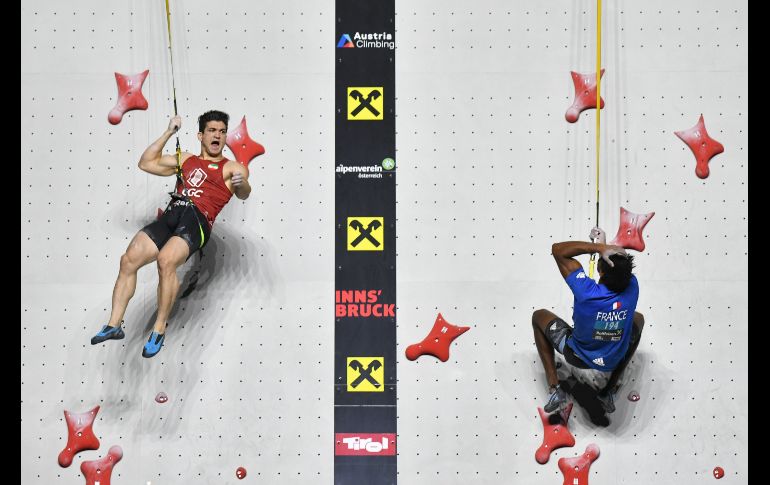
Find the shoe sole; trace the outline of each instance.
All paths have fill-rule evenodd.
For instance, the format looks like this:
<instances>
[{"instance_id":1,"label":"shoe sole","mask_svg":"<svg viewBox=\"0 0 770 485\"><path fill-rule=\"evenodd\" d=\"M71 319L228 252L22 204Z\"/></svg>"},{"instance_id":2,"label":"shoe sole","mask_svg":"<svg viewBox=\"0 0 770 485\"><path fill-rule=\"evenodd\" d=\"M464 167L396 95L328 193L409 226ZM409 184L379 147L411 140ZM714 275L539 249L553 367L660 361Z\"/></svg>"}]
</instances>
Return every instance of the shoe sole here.
<instances>
[{"instance_id":1,"label":"shoe sole","mask_svg":"<svg viewBox=\"0 0 770 485\"><path fill-rule=\"evenodd\" d=\"M91 341L91 345L95 345L103 342L109 340L119 340L124 338L126 334L119 334L118 336L96 337L92 337Z\"/></svg>"}]
</instances>

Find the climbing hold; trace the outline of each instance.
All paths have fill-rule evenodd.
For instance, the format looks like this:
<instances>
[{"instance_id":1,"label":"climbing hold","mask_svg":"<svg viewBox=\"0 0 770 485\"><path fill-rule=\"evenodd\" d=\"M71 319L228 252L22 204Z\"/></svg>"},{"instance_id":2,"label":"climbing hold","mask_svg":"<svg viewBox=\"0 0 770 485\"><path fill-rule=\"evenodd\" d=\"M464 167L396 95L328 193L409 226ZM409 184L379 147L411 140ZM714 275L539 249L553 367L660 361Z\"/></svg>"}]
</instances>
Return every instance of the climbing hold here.
<instances>
[{"instance_id":1,"label":"climbing hold","mask_svg":"<svg viewBox=\"0 0 770 485\"><path fill-rule=\"evenodd\" d=\"M86 479L86 485L110 485L111 474L113 467L123 458L123 452L120 446L115 445L109 448L107 455L97 460L85 461L81 464L80 468Z\"/></svg>"},{"instance_id":2,"label":"climbing hold","mask_svg":"<svg viewBox=\"0 0 770 485\"><path fill-rule=\"evenodd\" d=\"M645 248L645 244L642 237L642 231L651 218L655 215L655 212L644 214L635 214L621 207L620 222L619 228L614 240L609 243L613 245L618 245L627 249L631 249L642 252Z\"/></svg>"},{"instance_id":3,"label":"climbing hold","mask_svg":"<svg viewBox=\"0 0 770 485\"><path fill-rule=\"evenodd\" d=\"M168 399L167 395L163 392L160 392L156 395L155 400L155 401L162 404L168 401Z\"/></svg>"},{"instance_id":4,"label":"climbing hold","mask_svg":"<svg viewBox=\"0 0 770 485\"><path fill-rule=\"evenodd\" d=\"M227 134L226 143L235 156L237 161L247 167L252 159L265 153L264 147L250 138L247 129L245 115L240 124L232 131Z\"/></svg>"},{"instance_id":5,"label":"climbing hold","mask_svg":"<svg viewBox=\"0 0 770 485\"><path fill-rule=\"evenodd\" d=\"M100 444L92 429L94 419L100 408L98 405L89 411L83 413L75 414L65 410L64 413L68 431L68 437L67 444L58 457L58 462L61 467L68 467L72 463L74 455L84 450L94 450L99 448Z\"/></svg>"},{"instance_id":6,"label":"climbing hold","mask_svg":"<svg viewBox=\"0 0 770 485\"><path fill-rule=\"evenodd\" d=\"M720 479L724 477L724 472L723 468L716 466L713 470L713 474L716 479Z\"/></svg>"},{"instance_id":7,"label":"climbing hold","mask_svg":"<svg viewBox=\"0 0 770 485\"><path fill-rule=\"evenodd\" d=\"M239 479L244 479L247 474L247 473L246 469L242 467L238 467L236 470L236 477Z\"/></svg>"},{"instance_id":8,"label":"climbing hold","mask_svg":"<svg viewBox=\"0 0 770 485\"><path fill-rule=\"evenodd\" d=\"M444 320L440 312L436 319L433 327L429 334L419 343L408 346L405 352L406 356L409 360L414 360L425 354L433 355L443 362L447 361L449 357L449 347L453 340L470 329L470 327L461 327L450 324Z\"/></svg>"},{"instance_id":9,"label":"climbing hold","mask_svg":"<svg viewBox=\"0 0 770 485\"><path fill-rule=\"evenodd\" d=\"M568 422L571 411L573 407L573 403L569 402L564 410L549 414L545 413L542 408L538 407L538 411L543 425L544 431L543 442L536 452L535 457L537 462L541 464L546 464L549 460L551 452L558 448L574 446L575 440L568 428Z\"/></svg>"},{"instance_id":10,"label":"climbing hold","mask_svg":"<svg viewBox=\"0 0 770 485\"><path fill-rule=\"evenodd\" d=\"M571 123L575 123L578 119L581 112L588 109L595 109L596 105L597 90L595 73L589 74L582 74L571 71L575 92L575 98L573 103L567 111L565 115L566 120ZM605 103L602 97L600 100L600 108L604 108ZM602 78L605 70L601 69Z\"/></svg>"},{"instance_id":11,"label":"climbing hold","mask_svg":"<svg viewBox=\"0 0 770 485\"><path fill-rule=\"evenodd\" d=\"M636 391L631 391L628 395L628 400L634 402L636 402L640 400L640 396L638 392Z\"/></svg>"},{"instance_id":12,"label":"climbing hold","mask_svg":"<svg viewBox=\"0 0 770 485\"><path fill-rule=\"evenodd\" d=\"M118 124L122 119L125 113L132 110L146 110L148 107L148 103L141 92L142 86L150 70L145 70L144 72L134 75L125 75L114 72L118 86L118 101L115 107L108 113L108 121L114 125Z\"/></svg>"},{"instance_id":13,"label":"climbing hold","mask_svg":"<svg viewBox=\"0 0 770 485\"><path fill-rule=\"evenodd\" d=\"M560 470L564 476L563 485L572 485L577 484L584 485L588 485L588 474L592 463L599 457L600 451L599 447L594 444L589 444L583 454L577 457L569 458L559 458L558 465Z\"/></svg>"},{"instance_id":14,"label":"climbing hold","mask_svg":"<svg viewBox=\"0 0 770 485\"><path fill-rule=\"evenodd\" d=\"M698 123L690 129L674 132L678 137L687 144L692 151L696 159L696 174L699 178L704 179L708 177L710 172L708 163L714 156L724 151L723 145L710 137L706 131L703 115L701 114Z\"/></svg>"}]
</instances>

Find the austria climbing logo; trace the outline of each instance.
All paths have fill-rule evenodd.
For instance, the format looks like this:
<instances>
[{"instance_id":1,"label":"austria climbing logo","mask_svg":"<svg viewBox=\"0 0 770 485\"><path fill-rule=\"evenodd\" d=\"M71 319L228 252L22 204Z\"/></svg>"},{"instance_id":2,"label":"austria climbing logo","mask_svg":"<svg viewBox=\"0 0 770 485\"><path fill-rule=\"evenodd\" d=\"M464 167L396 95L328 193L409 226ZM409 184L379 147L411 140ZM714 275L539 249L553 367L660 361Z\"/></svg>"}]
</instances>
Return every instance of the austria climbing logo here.
<instances>
[{"instance_id":1,"label":"austria climbing logo","mask_svg":"<svg viewBox=\"0 0 770 485\"><path fill-rule=\"evenodd\" d=\"M339 48L354 48L354 45L349 35L347 34L343 34L340 39L336 46Z\"/></svg>"},{"instance_id":2,"label":"austria climbing logo","mask_svg":"<svg viewBox=\"0 0 770 485\"><path fill-rule=\"evenodd\" d=\"M395 317L395 304L381 302L382 294L383 290L337 290L335 293L335 314L337 318L358 317L369 317L380 318Z\"/></svg>"},{"instance_id":3,"label":"austria climbing logo","mask_svg":"<svg viewBox=\"0 0 770 485\"><path fill-rule=\"evenodd\" d=\"M335 456L396 456L396 437L395 433L335 433Z\"/></svg>"},{"instance_id":4,"label":"austria climbing logo","mask_svg":"<svg viewBox=\"0 0 770 485\"><path fill-rule=\"evenodd\" d=\"M337 48L381 49L395 50L395 43L393 34L388 32L355 32L352 36L346 33L341 36L337 44Z\"/></svg>"},{"instance_id":5,"label":"austria climbing logo","mask_svg":"<svg viewBox=\"0 0 770 485\"><path fill-rule=\"evenodd\" d=\"M348 251L383 251L384 247L384 217L347 217L347 224L348 230L347 247Z\"/></svg>"},{"instance_id":6,"label":"austria climbing logo","mask_svg":"<svg viewBox=\"0 0 770 485\"><path fill-rule=\"evenodd\" d=\"M347 357L347 392L384 392L384 357Z\"/></svg>"}]
</instances>

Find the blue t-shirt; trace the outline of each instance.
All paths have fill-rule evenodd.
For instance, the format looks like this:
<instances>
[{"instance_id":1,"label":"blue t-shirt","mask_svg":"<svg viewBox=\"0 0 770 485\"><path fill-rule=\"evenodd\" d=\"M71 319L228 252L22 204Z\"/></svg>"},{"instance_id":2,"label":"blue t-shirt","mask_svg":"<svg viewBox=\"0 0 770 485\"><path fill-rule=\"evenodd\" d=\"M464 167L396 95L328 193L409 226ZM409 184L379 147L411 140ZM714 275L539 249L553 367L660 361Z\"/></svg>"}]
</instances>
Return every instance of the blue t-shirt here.
<instances>
[{"instance_id":1,"label":"blue t-shirt","mask_svg":"<svg viewBox=\"0 0 770 485\"><path fill-rule=\"evenodd\" d=\"M639 288L637 278L633 274L628 286L622 293L615 293L587 276L581 267L567 276L565 280L574 294L574 309L573 313L574 331L566 343L570 346L576 355L592 368L603 371L613 371L625 355L629 347L632 330L633 318L639 295Z\"/></svg>"}]
</instances>

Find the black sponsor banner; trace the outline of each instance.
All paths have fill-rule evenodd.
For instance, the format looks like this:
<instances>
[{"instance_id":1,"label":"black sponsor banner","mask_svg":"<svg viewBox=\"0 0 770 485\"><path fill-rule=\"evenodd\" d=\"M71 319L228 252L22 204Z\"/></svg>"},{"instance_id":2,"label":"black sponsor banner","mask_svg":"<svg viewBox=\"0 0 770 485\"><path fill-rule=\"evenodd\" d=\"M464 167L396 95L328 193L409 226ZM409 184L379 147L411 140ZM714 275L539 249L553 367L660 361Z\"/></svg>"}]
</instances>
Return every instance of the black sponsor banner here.
<instances>
[{"instance_id":1,"label":"black sponsor banner","mask_svg":"<svg viewBox=\"0 0 770 485\"><path fill-rule=\"evenodd\" d=\"M334 377L335 399L335 484L396 484L396 473L396 256L395 192L396 184L395 131L395 58L394 1L362 2L358 0L336 0L335 65L335 292L334 297L335 350Z\"/></svg>"},{"instance_id":2,"label":"black sponsor banner","mask_svg":"<svg viewBox=\"0 0 770 485\"><path fill-rule=\"evenodd\" d=\"M339 422L346 423L360 423L355 426L364 428L353 433L335 432L335 485L357 485L382 484L393 485L397 483L397 456L393 453L398 447L397 439L393 430L388 444L389 448L384 450L381 445L385 438L381 429L392 424L395 430L396 412L396 407L377 407L373 406L357 407L339 407L335 409L335 427ZM351 450L350 441L340 436L352 434L359 436L359 443L368 438L372 442L380 444L377 448L370 447L368 454L365 447L359 446L359 450ZM357 453L352 456L346 453Z\"/></svg>"}]
</instances>

